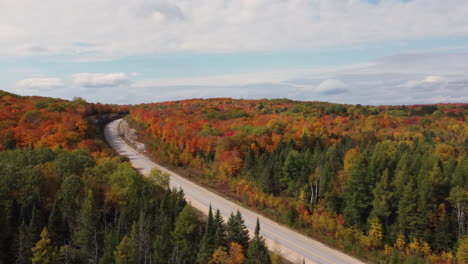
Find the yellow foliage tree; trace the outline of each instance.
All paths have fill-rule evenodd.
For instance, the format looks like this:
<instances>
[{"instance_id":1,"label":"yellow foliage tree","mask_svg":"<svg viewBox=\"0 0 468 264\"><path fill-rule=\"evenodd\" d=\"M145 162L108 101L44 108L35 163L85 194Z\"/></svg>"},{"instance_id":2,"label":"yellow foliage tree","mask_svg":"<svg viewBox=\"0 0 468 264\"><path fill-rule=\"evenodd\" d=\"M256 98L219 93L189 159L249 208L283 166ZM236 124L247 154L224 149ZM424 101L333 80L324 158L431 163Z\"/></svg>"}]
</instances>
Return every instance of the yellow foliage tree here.
<instances>
[{"instance_id":1,"label":"yellow foliage tree","mask_svg":"<svg viewBox=\"0 0 468 264\"><path fill-rule=\"evenodd\" d=\"M394 246L399 250L403 250L405 248L406 244L405 236L401 233L399 233L395 242L395 245Z\"/></svg>"},{"instance_id":2,"label":"yellow foliage tree","mask_svg":"<svg viewBox=\"0 0 468 264\"><path fill-rule=\"evenodd\" d=\"M457 249L457 259L459 264L468 264L468 236L464 236L466 237L462 238Z\"/></svg>"},{"instance_id":3,"label":"yellow foliage tree","mask_svg":"<svg viewBox=\"0 0 468 264\"><path fill-rule=\"evenodd\" d=\"M31 260L33 264L49 264L56 263L56 255L54 250L52 246L51 245L51 240L49 237L48 228L44 227L40 235L40 239L32 249L33 256Z\"/></svg>"},{"instance_id":4,"label":"yellow foliage tree","mask_svg":"<svg viewBox=\"0 0 468 264\"><path fill-rule=\"evenodd\" d=\"M212 256L212 259L207 263L212 264L243 264L245 260L245 257L243 251L242 246L237 243L233 242L229 244L229 251L227 251L226 247L218 247L214 252Z\"/></svg>"},{"instance_id":5,"label":"yellow foliage tree","mask_svg":"<svg viewBox=\"0 0 468 264\"><path fill-rule=\"evenodd\" d=\"M370 224L369 237L371 241L371 245L373 248L377 248L381 246L382 245L383 233L383 228L378 218L377 217L373 217L369 220Z\"/></svg>"}]
</instances>

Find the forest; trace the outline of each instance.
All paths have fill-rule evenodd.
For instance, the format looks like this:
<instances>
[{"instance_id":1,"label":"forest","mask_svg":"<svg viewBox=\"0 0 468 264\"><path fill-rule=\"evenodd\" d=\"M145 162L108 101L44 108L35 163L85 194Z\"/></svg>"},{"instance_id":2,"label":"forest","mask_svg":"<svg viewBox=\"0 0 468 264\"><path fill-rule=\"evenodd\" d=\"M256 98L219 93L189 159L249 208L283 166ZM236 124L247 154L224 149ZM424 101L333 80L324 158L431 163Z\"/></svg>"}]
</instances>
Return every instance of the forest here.
<instances>
[{"instance_id":1,"label":"forest","mask_svg":"<svg viewBox=\"0 0 468 264\"><path fill-rule=\"evenodd\" d=\"M280 222L307 233L313 237L351 254L375 263L468 263L468 224L466 220L468 201L468 125L467 120L468 104L411 105L407 106L370 106L292 101L287 99L267 100L236 100L228 98L197 99L138 105L132 108L126 119L139 133L140 140L146 144L149 154L156 160L181 172L187 176L211 187Z\"/></svg>"},{"instance_id":2,"label":"forest","mask_svg":"<svg viewBox=\"0 0 468 264\"><path fill-rule=\"evenodd\" d=\"M55 263L117 263L121 264L144 263L206 263L217 264L280 263L276 256L271 257L259 232L260 222L251 238L239 212L224 220L219 212L210 210L208 217L204 217L186 202L183 191L169 189L168 176L154 169L148 177L142 177L124 157L116 157L100 136L101 121L109 119L109 115L117 116L128 113L130 106L91 104L78 97L71 101L40 97L24 97L0 91L0 263L32 263L36 264Z\"/></svg>"}]
</instances>

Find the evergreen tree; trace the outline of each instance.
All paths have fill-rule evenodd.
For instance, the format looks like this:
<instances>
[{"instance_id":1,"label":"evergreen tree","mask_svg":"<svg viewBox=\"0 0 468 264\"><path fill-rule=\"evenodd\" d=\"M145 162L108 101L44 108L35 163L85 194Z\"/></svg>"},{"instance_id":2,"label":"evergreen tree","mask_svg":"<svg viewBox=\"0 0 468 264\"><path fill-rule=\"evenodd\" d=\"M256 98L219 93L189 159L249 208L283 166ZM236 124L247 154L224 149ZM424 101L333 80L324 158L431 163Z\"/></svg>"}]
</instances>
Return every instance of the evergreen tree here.
<instances>
[{"instance_id":1,"label":"evergreen tree","mask_svg":"<svg viewBox=\"0 0 468 264\"><path fill-rule=\"evenodd\" d=\"M257 219L255 231L255 235L254 238L250 243L247 250L246 255L245 264L269 264L271 263L271 259L267 248L266 247L265 242L262 236L260 236L260 225L258 217Z\"/></svg>"},{"instance_id":2,"label":"evergreen tree","mask_svg":"<svg viewBox=\"0 0 468 264\"><path fill-rule=\"evenodd\" d=\"M439 251L448 251L452 246L454 239L450 230L450 223L449 223L445 205L443 204L438 205L436 220L434 231L434 236L431 244L433 249Z\"/></svg>"},{"instance_id":3,"label":"evergreen tree","mask_svg":"<svg viewBox=\"0 0 468 264\"><path fill-rule=\"evenodd\" d=\"M173 232L174 246L173 256L173 260L176 263L194 263L197 257L199 237L198 227L198 223L196 213L190 205L186 205L177 218L175 224L175 228Z\"/></svg>"},{"instance_id":4,"label":"evergreen tree","mask_svg":"<svg viewBox=\"0 0 468 264\"><path fill-rule=\"evenodd\" d=\"M415 189L415 185L412 179L405 188L398 205L397 218L396 223L398 230L404 233L405 235L410 236L414 235L417 229L418 220L417 203L417 193Z\"/></svg>"},{"instance_id":5,"label":"evergreen tree","mask_svg":"<svg viewBox=\"0 0 468 264\"><path fill-rule=\"evenodd\" d=\"M345 217L347 221L350 225L357 225L362 224L367 217L369 210L371 199L367 181L366 178L366 166L364 157L360 156L356 161L351 171L349 180L345 186L344 195L344 199L345 203L343 211Z\"/></svg>"},{"instance_id":6,"label":"evergreen tree","mask_svg":"<svg viewBox=\"0 0 468 264\"><path fill-rule=\"evenodd\" d=\"M383 220L385 225L386 229L388 229L389 223L389 218L392 212L393 208L392 204L394 197L392 185L388 170L385 170L379 182L373 192L374 199L373 200L373 208L370 216L376 216Z\"/></svg>"},{"instance_id":7,"label":"evergreen tree","mask_svg":"<svg viewBox=\"0 0 468 264\"><path fill-rule=\"evenodd\" d=\"M173 221L171 220L171 216L168 210L166 212L164 205L164 200L161 201L161 206L158 212L158 216L156 219L156 226L157 228L155 238L153 244L153 262L159 264L164 264L169 263L169 260L172 253L173 245L172 236L171 232L173 231Z\"/></svg>"},{"instance_id":8,"label":"evergreen tree","mask_svg":"<svg viewBox=\"0 0 468 264\"><path fill-rule=\"evenodd\" d=\"M87 259L92 262L97 263L98 256L97 233L97 218L98 216L96 211L94 208L94 196L92 190L88 190L87 196L83 203L79 214L78 225L77 230L74 235L74 242L79 246L81 258Z\"/></svg>"},{"instance_id":9,"label":"evergreen tree","mask_svg":"<svg viewBox=\"0 0 468 264\"><path fill-rule=\"evenodd\" d=\"M225 232L224 223L223 217L222 217L220 212L219 209L217 209L214 217L215 233L214 245L219 247L220 246L225 246L226 244Z\"/></svg>"},{"instance_id":10,"label":"evergreen tree","mask_svg":"<svg viewBox=\"0 0 468 264\"><path fill-rule=\"evenodd\" d=\"M228 243L235 242L242 246L244 249L248 248L249 240L249 233L242 217L241 213L238 210L235 216L232 212L228 221L227 226L227 239L226 239Z\"/></svg>"},{"instance_id":11,"label":"evergreen tree","mask_svg":"<svg viewBox=\"0 0 468 264\"><path fill-rule=\"evenodd\" d=\"M111 264L115 263L115 259L114 252L116 248L119 244L119 241L118 232L112 228L108 228L106 231L104 238L103 251L102 255L99 261L99 264Z\"/></svg>"},{"instance_id":12,"label":"evergreen tree","mask_svg":"<svg viewBox=\"0 0 468 264\"><path fill-rule=\"evenodd\" d=\"M214 221L211 205L210 204L209 210L205 233L204 234L201 241L200 245L200 249L197 256L197 263L202 263L200 264L206 263L210 260L213 253L217 246L215 243L216 229L216 224Z\"/></svg>"},{"instance_id":13,"label":"evergreen tree","mask_svg":"<svg viewBox=\"0 0 468 264\"><path fill-rule=\"evenodd\" d=\"M32 253L31 249L33 245L32 240L31 234L28 227L23 220L20 226L19 226L17 238L16 260L15 264L25 264L30 263L31 259Z\"/></svg>"}]
</instances>

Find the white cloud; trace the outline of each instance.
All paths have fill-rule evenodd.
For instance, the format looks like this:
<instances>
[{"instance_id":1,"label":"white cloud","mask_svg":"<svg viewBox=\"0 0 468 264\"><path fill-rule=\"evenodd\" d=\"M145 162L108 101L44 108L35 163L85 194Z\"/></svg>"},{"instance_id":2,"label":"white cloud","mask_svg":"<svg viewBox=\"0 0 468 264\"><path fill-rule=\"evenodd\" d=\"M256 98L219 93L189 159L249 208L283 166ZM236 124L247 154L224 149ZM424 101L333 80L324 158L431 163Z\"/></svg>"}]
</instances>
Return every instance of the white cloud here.
<instances>
[{"instance_id":1,"label":"white cloud","mask_svg":"<svg viewBox=\"0 0 468 264\"><path fill-rule=\"evenodd\" d=\"M21 53L17 47L28 45L42 48L50 53L62 53L95 59L104 57L179 51L202 52L227 52L294 49L307 49L320 47L343 46L370 41L413 39L423 37L468 35L468 0L415 0L407 2L396 0L382 0L378 5L370 4L366 1L320 0L313 1L307 0L284 1L280 0L249 0L227 1L197 0L188 1L172 0L140 0L126 1L104 0L72 0L68 1L56 0L22 0L20 1L2 1L0 10L8 10L0 15L0 41L0 54L9 55ZM91 43L93 47L78 47L73 43ZM87 53L83 55L83 48Z\"/></svg>"},{"instance_id":2,"label":"white cloud","mask_svg":"<svg viewBox=\"0 0 468 264\"><path fill-rule=\"evenodd\" d=\"M109 87L125 85L130 83L128 76L124 73L77 73L72 75L72 81L75 85L90 88Z\"/></svg>"},{"instance_id":3,"label":"white cloud","mask_svg":"<svg viewBox=\"0 0 468 264\"><path fill-rule=\"evenodd\" d=\"M420 80L411 80L401 85L404 87L411 88L416 87L422 85L429 84L437 84L442 82L445 80L444 77L435 75L429 75L431 76L427 76Z\"/></svg>"},{"instance_id":4,"label":"white cloud","mask_svg":"<svg viewBox=\"0 0 468 264\"><path fill-rule=\"evenodd\" d=\"M61 79L57 78L31 78L29 79L24 79L17 82L16 85L17 89L24 92L27 91L33 92L48 91L54 90L60 88L64 86L64 82Z\"/></svg>"},{"instance_id":5,"label":"white cloud","mask_svg":"<svg viewBox=\"0 0 468 264\"><path fill-rule=\"evenodd\" d=\"M336 94L343 93L347 91L345 88L345 83L339 80L333 79L327 79L319 84L317 88L315 90L320 93L325 94Z\"/></svg>"}]
</instances>

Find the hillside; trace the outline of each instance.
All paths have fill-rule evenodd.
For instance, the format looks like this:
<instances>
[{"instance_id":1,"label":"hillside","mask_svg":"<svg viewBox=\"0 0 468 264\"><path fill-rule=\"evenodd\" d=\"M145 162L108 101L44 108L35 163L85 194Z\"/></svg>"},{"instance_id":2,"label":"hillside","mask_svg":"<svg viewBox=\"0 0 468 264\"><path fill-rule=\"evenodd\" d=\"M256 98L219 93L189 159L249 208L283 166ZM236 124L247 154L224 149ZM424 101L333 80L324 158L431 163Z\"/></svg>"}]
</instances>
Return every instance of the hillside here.
<instances>
[{"instance_id":1,"label":"hillside","mask_svg":"<svg viewBox=\"0 0 468 264\"><path fill-rule=\"evenodd\" d=\"M0 263L169 263L206 263L213 258L217 261L246 261L263 256L262 263L270 263L270 257L262 239L258 234L250 241L242 216L237 213L224 221L218 212L210 213L207 219L188 205L182 190L168 190L168 176L154 169L149 177L142 177L124 157L114 157L114 153L104 142L100 135L97 121L128 112L128 106L90 104L79 98L72 101L51 98L19 96L0 91Z\"/></svg>"},{"instance_id":2,"label":"hillside","mask_svg":"<svg viewBox=\"0 0 468 264\"><path fill-rule=\"evenodd\" d=\"M222 98L205 100L197 99L141 105L133 108L127 120L141 132L140 136L155 159L163 163L183 169L187 175L207 184L288 225L304 230L313 236L351 253L371 259L392 259L397 262L410 261L451 261L460 242L466 234L467 224L462 215L466 214L468 166L468 127L467 122L468 104L449 104L402 106L377 106L343 105L318 102L298 102L285 99L277 100L237 100Z\"/></svg>"}]
</instances>

